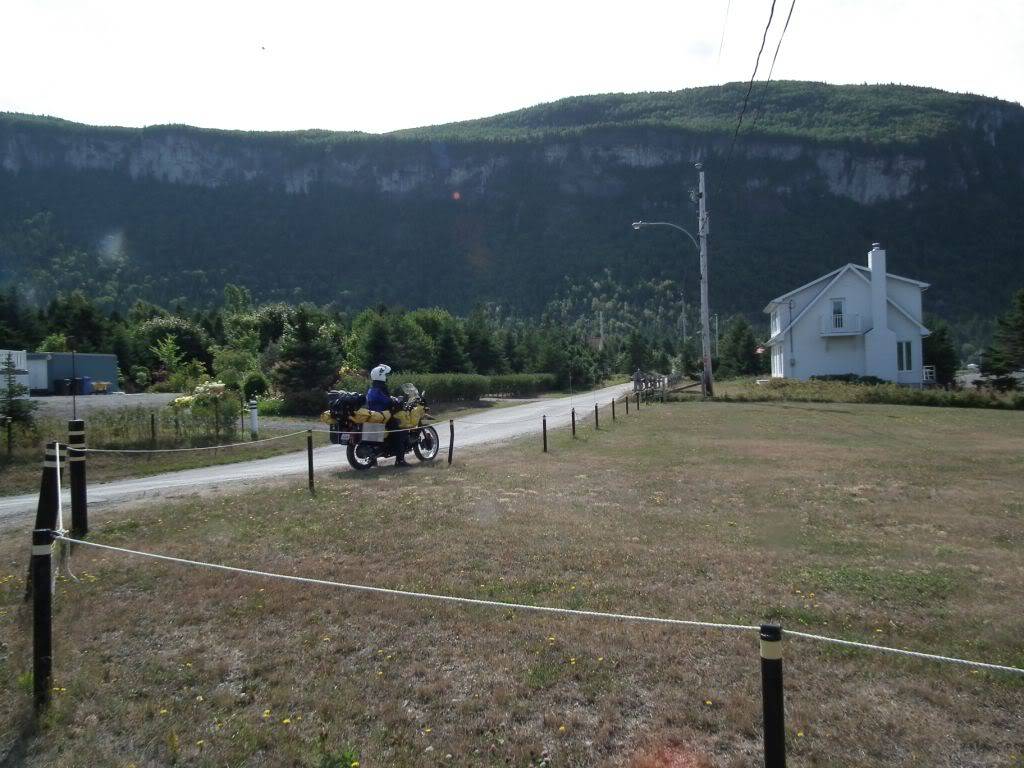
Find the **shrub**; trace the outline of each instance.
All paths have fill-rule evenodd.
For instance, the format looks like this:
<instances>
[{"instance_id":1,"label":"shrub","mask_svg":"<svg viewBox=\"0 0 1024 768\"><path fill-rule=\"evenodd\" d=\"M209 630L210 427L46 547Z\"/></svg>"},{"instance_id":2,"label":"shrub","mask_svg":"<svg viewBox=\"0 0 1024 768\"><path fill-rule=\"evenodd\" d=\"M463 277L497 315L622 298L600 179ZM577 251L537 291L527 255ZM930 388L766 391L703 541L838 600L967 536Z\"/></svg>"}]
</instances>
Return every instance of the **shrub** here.
<instances>
[{"instance_id":1,"label":"shrub","mask_svg":"<svg viewBox=\"0 0 1024 768\"><path fill-rule=\"evenodd\" d=\"M870 384L823 380L799 381L779 379L771 379L764 386L749 382L739 392L721 397L725 401L753 402L764 401L835 402L912 405L948 407L1024 409L1024 397L1010 398L972 391L950 391L938 389L915 389L890 383Z\"/></svg>"},{"instance_id":2,"label":"shrub","mask_svg":"<svg viewBox=\"0 0 1024 768\"><path fill-rule=\"evenodd\" d=\"M396 394L404 382L412 382L420 392L426 391L432 401L439 402L449 402L469 400L477 400L490 390L490 377L476 374L436 373L404 373L392 375L392 388Z\"/></svg>"},{"instance_id":3,"label":"shrub","mask_svg":"<svg viewBox=\"0 0 1024 768\"><path fill-rule=\"evenodd\" d=\"M258 413L262 416L279 416L283 414L284 403L281 398L274 397L272 398L260 398L257 402Z\"/></svg>"},{"instance_id":4,"label":"shrub","mask_svg":"<svg viewBox=\"0 0 1024 768\"><path fill-rule=\"evenodd\" d=\"M269 390L269 382L266 376L260 371L251 371L245 377L242 383L242 391L244 396L247 401L255 397L265 395Z\"/></svg>"},{"instance_id":5,"label":"shrub","mask_svg":"<svg viewBox=\"0 0 1024 768\"><path fill-rule=\"evenodd\" d=\"M487 394L506 397L525 397L535 395L541 392L554 389L557 383L555 374L545 373L536 374L501 374L491 376L489 388Z\"/></svg>"}]
</instances>

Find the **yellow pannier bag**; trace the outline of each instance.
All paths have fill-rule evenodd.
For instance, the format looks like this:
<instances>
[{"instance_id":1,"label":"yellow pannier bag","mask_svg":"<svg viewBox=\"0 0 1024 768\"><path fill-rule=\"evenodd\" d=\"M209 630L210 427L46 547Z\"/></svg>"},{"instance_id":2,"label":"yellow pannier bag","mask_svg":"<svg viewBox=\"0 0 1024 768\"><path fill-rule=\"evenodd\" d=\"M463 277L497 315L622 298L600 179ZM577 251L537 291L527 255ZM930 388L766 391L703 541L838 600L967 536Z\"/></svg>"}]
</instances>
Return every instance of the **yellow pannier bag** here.
<instances>
[{"instance_id":1,"label":"yellow pannier bag","mask_svg":"<svg viewBox=\"0 0 1024 768\"><path fill-rule=\"evenodd\" d=\"M319 419L322 423L329 424L333 423L333 418L330 411L326 410L320 415Z\"/></svg>"},{"instance_id":2,"label":"yellow pannier bag","mask_svg":"<svg viewBox=\"0 0 1024 768\"><path fill-rule=\"evenodd\" d=\"M395 417L400 428L409 429L417 427L423 415L424 411L423 406L417 406L408 411L404 410L396 413Z\"/></svg>"},{"instance_id":3,"label":"yellow pannier bag","mask_svg":"<svg viewBox=\"0 0 1024 768\"><path fill-rule=\"evenodd\" d=\"M362 423L385 424L391 416L390 411L377 412L379 411L372 411L364 407L355 411L351 417L353 422L362 424Z\"/></svg>"}]
</instances>

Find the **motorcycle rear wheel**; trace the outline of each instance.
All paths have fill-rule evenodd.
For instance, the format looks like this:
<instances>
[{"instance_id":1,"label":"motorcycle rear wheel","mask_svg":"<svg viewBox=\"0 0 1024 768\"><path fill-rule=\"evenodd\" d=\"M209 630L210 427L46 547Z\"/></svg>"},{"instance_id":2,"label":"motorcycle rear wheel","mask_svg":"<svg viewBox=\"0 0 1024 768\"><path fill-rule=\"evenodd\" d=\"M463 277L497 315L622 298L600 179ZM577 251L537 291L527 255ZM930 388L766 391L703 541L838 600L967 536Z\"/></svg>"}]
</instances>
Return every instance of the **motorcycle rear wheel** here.
<instances>
[{"instance_id":1,"label":"motorcycle rear wheel","mask_svg":"<svg viewBox=\"0 0 1024 768\"><path fill-rule=\"evenodd\" d=\"M433 460L437 455L439 448L439 438L436 429L432 426L428 426L421 429L420 439L413 446L414 452L419 460L424 462Z\"/></svg>"},{"instance_id":2,"label":"motorcycle rear wheel","mask_svg":"<svg viewBox=\"0 0 1024 768\"><path fill-rule=\"evenodd\" d=\"M346 450L347 461L353 469L361 471L371 468L376 463L374 455L364 458L359 457L356 450L359 444L349 443Z\"/></svg>"}]
</instances>

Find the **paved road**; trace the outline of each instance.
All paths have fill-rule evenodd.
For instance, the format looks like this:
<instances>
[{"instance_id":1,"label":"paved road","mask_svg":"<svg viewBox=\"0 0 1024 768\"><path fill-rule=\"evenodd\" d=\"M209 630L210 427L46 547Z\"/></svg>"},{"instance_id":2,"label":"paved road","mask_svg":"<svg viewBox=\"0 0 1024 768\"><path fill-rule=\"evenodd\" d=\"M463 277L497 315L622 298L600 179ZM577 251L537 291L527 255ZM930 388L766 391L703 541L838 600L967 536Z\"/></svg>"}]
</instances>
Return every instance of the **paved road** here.
<instances>
[{"instance_id":1,"label":"paved road","mask_svg":"<svg viewBox=\"0 0 1024 768\"><path fill-rule=\"evenodd\" d=\"M148 498L190 495L199 490L218 488L308 472L305 451L262 459L89 485L89 508ZM548 415L548 427L561 427L569 424L571 407L575 407L580 418L587 418L596 403L606 407L612 398L632 389L632 384L622 384L592 392L554 399L548 399L471 415L455 421L457 454L475 446L492 445L540 431L542 415ZM36 494L0 498L0 527L29 521L37 503ZM327 446L314 450L314 463L317 471L348 469L344 451L337 446ZM439 430L444 446L447 440L446 425L440 424ZM65 488L65 510L71 509L68 493Z\"/></svg>"}]
</instances>

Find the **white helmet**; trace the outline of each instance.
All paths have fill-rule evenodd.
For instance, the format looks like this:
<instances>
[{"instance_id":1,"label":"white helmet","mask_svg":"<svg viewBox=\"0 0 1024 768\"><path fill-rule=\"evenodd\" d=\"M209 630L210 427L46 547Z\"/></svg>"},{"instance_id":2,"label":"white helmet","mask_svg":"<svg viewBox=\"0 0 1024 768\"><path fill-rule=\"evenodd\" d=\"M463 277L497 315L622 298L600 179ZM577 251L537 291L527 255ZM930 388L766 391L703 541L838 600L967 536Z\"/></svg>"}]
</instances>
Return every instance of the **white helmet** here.
<instances>
[{"instance_id":1,"label":"white helmet","mask_svg":"<svg viewBox=\"0 0 1024 768\"><path fill-rule=\"evenodd\" d=\"M370 371L370 377L371 381L377 381L386 382L388 376L392 371L391 367L385 364L380 364Z\"/></svg>"}]
</instances>

